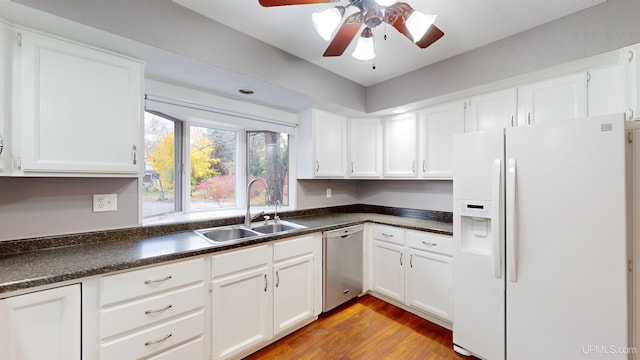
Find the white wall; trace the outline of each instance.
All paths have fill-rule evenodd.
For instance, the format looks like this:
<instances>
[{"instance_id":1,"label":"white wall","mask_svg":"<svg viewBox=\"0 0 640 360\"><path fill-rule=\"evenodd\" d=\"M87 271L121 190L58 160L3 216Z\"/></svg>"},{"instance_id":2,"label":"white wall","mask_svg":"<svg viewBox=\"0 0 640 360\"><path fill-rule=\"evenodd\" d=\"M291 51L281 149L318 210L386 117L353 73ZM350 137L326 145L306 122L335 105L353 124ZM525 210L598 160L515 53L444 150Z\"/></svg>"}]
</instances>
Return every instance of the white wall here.
<instances>
[{"instance_id":1,"label":"white wall","mask_svg":"<svg viewBox=\"0 0 640 360\"><path fill-rule=\"evenodd\" d=\"M138 216L137 179L61 178L0 178L0 228L0 241L7 240L120 228L137 226ZM106 194L118 194L116 212L92 213L93 194Z\"/></svg>"},{"instance_id":2,"label":"white wall","mask_svg":"<svg viewBox=\"0 0 640 360\"><path fill-rule=\"evenodd\" d=\"M453 212L453 206L452 181L416 180L364 180L359 182L358 202L364 204L428 210L433 210L449 212Z\"/></svg>"},{"instance_id":3,"label":"white wall","mask_svg":"<svg viewBox=\"0 0 640 360\"><path fill-rule=\"evenodd\" d=\"M297 209L306 209L354 204L358 203L358 181L350 180L298 180L297 197ZM331 188L331 198L326 198L326 189Z\"/></svg>"}]
</instances>

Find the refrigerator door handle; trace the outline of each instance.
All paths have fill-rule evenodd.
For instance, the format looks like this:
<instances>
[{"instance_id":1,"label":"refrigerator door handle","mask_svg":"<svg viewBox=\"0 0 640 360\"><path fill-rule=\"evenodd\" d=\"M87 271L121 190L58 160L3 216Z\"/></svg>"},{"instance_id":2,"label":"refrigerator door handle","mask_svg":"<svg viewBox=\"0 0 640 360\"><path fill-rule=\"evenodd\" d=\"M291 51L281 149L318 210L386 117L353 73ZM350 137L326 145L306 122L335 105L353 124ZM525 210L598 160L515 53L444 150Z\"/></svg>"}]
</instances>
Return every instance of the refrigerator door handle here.
<instances>
[{"instance_id":1,"label":"refrigerator door handle","mask_svg":"<svg viewBox=\"0 0 640 360\"><path fill-rule=\"evenodd\" d=\"M510 158L508 161L508 165L506 187L506 225L507 257L509 276L509 280L512 282L517 282L517 242L515 225L516 219L516 204L516 159Z\"/></svg>"},{"instance_id":2,"label":"refrigerator door handle","mask_svg":"<svg viewBox=\"0 0 640 360\"><path fill-rule=\"evenodd\" d=\"M502 267L500 249L500 217L500 186L502 170L501 169L501 159L495 159L493 166L493 174L492 201L493 205L491 214L492 220L491 230L493 242L492 245L492 252L495 278L502 278Z\"/></svg>"}]
</instances>

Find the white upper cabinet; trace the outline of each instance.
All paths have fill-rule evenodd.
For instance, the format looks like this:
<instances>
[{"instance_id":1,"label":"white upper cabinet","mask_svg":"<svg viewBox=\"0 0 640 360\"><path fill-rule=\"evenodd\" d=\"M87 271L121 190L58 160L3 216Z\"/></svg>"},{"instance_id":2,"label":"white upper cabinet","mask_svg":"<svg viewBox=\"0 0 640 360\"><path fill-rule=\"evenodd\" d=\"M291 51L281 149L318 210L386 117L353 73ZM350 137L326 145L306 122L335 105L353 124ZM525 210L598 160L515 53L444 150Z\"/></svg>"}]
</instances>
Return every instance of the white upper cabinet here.
<instances>
[{"instance_id":1,"label":"white upper cabinet","mask_svg":"<svg viewBox=\"0 0 640 360\"><path fill-rule=\"evenodd\" d=\"M384 119L384 138L383 163L384 169L383 173L385 177L416 177L417 173L417 143L418 126L416 113L407 113Z\"/></svg>"},{"instance_id":2,"label":"white upper cabinet","mask_svg":"<svg viewBox=\"0 0 640 360\"><path fill-rule=\"evenodd\" d=\"M538 123L587 117L586 75L583 73L577 73L534 83L522 86L518 88L518 117L517 122L518 126Z\"/></svg>"},{"instance_id":3,"label":"white upper cabinet","mask_svg":"<svg viewBox=\"0 0 640 360\"><path fill-rule=\"evenodd\" d=\"M453 167L453 135L464 132L465 110L463 101L455 101L425 109L419 112L420 124L420 176L424 178L451 179Z\"/></svg>"},{"instance_id":4,"label":"white upper cabinet","mask_svg":"<svg viewBox=\"0 0 640 360\"><path fill-rule=\"evenodd\" d=\"M142 168L143 157L140 141L143 90L143 64L136 60L84 45L25 31L18 31L14 57L15 73L13 124L15 153L15 169L24 175L55 174L77 174L81 176L101 175L114 176L137 176Z\"/></svg>"},{"instance_id":5,"label":"white upper cabinet","mask_svg":"<svg viewBox=\"0 0 640 360\"><path fill-rule=\"evenodd\" d=\"M514 87L509 89L503 90L471 97L468 103L465 114L465 131L468 132L491 129L512 127L515 126L517 107L517 91Z\"/></svg>"},{"instance_id":6,"label":"white upper cabinet","mask_svg":"<svg viewBox=\"0 0 640 360\"><path fill-rule=\"evenodd\" d=\"M610 66L594 69L587 72L588 115L589 117L626 111L625 86L625 69L623 65L619 64L615 64Z\"/></svg>"},{"instance_id":7,"label":"white upper cabinet","mask_svg":"<svg viewBox=\"0 0 640 360\"><path fill-rule=\"evenodd\" d=\"M355 178L381 177L382 172L382 139L383 127L380 119L375 118L373 119L349 119L349 159L348 176Z\"/></svg>"},{"instance_id":8,"label":"white upper cabinet","mask_svg":"<svg viewBox=\"0 0 640 360\"><path fill-rule=\"evenodd\" d=\"M347 119L342 116L315 109L311 109L302 113L298 130L299 138L298 145L298 177L302 179L321 178L340 178L346 176L347 142Z\"/></svg>"}]
</instances>

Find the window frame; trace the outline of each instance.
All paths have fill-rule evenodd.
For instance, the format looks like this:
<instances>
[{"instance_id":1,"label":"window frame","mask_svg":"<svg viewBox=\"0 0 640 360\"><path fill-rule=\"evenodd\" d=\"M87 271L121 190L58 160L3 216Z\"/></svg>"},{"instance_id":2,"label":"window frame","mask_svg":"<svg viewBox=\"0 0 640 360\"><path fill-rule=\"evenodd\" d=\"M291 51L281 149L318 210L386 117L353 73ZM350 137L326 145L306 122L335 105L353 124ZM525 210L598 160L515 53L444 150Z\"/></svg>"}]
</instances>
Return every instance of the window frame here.
<instances>
[{"instance_id":1,"label":"window frame","mask_svg":"<svg viewBox=\"0 0 640 360\"><path fill-rule=\"evenodd\" d=\"M270 127L267 121L262 129L254 126L250 128L235 126L225 121L216 121L216 117L213 113L210 119L197 119L167 114L149 107L145 111L174 121L175 157L176 180L174 186L178 187L178 180L180 184L180 191L175 191L177 210L173 212L145 217L141 189L139 196L139 208L141 224L150 225L217 218L244 215L246 210L248 170L248 152L247 133L251 131L267 131L282 132ZM185 185L190 183L190 161L188 157L190 150L190 132L191 126L205 127L236 132L236 162L235 166L236 176L236 207L214 210L209 209L197 210L191 210L191 200L190 187ZM284 211L295 209L296 199L296 190L297 179L295 175L296 168L295 145L295 131L288 132L289 161L288 205L278 209ZM274 211L273 206L264 206L252 205L253 212L262 211Z\"/></svg>"}]
</instances>

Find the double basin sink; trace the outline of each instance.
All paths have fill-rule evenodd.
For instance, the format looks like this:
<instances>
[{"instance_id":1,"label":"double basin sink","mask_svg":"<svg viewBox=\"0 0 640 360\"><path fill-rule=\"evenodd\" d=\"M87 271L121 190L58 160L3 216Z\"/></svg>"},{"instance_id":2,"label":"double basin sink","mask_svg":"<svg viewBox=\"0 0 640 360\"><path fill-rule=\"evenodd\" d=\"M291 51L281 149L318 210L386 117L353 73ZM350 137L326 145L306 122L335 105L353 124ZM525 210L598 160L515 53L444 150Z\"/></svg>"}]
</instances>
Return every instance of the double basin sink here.
<instances>
[{"instance_id":1,"label":"double basin sink","mask_svg":"<svg viewBox=\"0 0 640 360\"><path fill-rule=\"evenodd\" d=\"M263 223L265 222L254 223L249 227L242 225L235 225L211 228L196 230L195 233L215 243L219 243L255 237L283 232L291 230L306 228L304 226L286 221L280 221L278 222L273 222Z\"/></svg>"}]
</instances>

